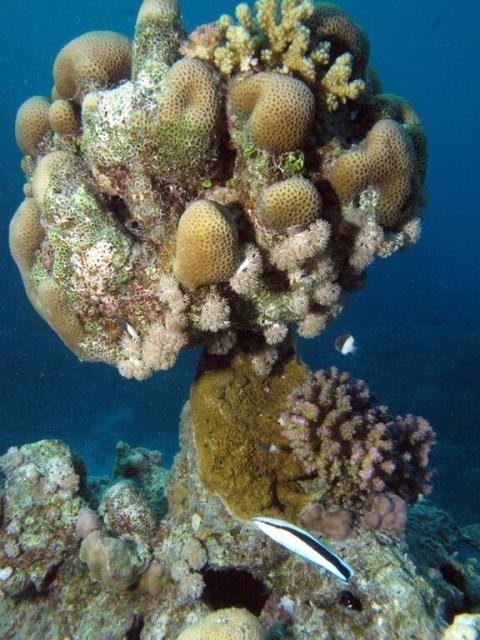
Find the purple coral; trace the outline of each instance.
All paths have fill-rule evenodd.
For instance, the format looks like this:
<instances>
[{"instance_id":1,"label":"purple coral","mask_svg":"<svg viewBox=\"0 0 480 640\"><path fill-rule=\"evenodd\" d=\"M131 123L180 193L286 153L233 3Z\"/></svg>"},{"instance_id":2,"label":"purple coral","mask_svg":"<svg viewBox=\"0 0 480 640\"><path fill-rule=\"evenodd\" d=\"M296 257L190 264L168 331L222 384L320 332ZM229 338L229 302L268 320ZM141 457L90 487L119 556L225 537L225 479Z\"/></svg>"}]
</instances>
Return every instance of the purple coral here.
<instances>
[{"instance_id":1,"label":"purple coral","mask_svg":"<svg viewBox=\"0 0 480 640\"><path fill-rule=\"evenodd\" d=\"M429 480L432 474L427 468L430 450L434 442L434 432L427 420L412 415L391 417L386 406L374 406L375 399L363 381L354 379L347 373L339 373L334 367L327 371L321 370L311 375L307 382L289 396L289 409L279 417L282 433L290 442L293 452L302 462L310 480L306 481L321 504L327 507L340 507L362 510L370 507L373 499L380 494L395 493L409 502L430 491Z\"/></svg>"}]
</instances>

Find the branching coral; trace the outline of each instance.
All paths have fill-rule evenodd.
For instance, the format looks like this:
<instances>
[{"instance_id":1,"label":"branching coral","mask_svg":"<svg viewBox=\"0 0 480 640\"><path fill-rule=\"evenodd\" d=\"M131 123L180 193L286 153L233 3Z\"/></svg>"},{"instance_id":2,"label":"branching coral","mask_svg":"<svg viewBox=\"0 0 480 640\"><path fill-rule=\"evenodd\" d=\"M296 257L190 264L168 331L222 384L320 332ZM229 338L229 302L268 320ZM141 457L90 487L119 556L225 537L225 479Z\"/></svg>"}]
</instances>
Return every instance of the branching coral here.
<instances>
[{"instance_id":1,"label":"branching coral","mask_svg":"<svg viewBox=\"0 0 480 640\"><path fill-rule=\"evenodd\" d=\"M289 410L280 416L279 423L282 433L290 442L296 456L302 461L306 473L311 474L310 488L324 507L344 507L359 510L371 507L373 497L388 492L394 492L408 501L416 500L419 495L428 493L430 473L426 468L434 437L432 429L426 420L409 415L404 418L389 416L386 406L374 406L375 399L361 380L353 380L347 373L340 374L333 368L328 372L320 371L310 377L303 387L293 393L289 400Z\"/></svg>"},{"instance_id":2,"label":"branching coral","mask_svg":"<svg viewBox=\"0 0 480 640\"><path fill-rule=\"evenodd\" d=\"M338 57L335 62L329 69L322 80L321 84L326 94L326 103L329 110L334 111L338 108L340 104L345 104L347 99L356 100L360 94L365 88L365 84L363 80L358 79L350 81L352 70L352 56L349 52Z\"/></svg>"},{"instance_id":3,"label":"branching coral","mask_svg":"<svg viewBox=\"0 0 480 640\"><path fill-rule=\"evenodd\" d=\"M235 13L239 24L235 25L229 16L222 16L216 24L204 25L192 33L188 41L182 45L181 52L185 55L209 61L225 76L231 76L236 72L247 72L256 68L260 65L267 69L299 77L315 88L316 93L321 95L329 111L334 111L349 100L355 101L365 89L365 81L357 75L365 72L369 54L368 40L364 32L338 6L321 1L317 6L309 0L285 0L279 5L276 0L260 0L256 2L253 16L247 4L239 4ZM338 56L332 58L331 52Z\"/></svg>"}]
</instances>

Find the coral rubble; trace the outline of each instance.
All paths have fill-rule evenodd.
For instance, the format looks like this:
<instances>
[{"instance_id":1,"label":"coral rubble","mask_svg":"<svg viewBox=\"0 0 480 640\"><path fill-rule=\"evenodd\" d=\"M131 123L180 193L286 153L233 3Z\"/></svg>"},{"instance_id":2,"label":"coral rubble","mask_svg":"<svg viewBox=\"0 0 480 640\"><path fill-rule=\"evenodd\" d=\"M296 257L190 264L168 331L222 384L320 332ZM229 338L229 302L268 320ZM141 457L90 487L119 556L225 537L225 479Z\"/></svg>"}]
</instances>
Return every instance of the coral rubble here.
<instances>
[{"instance_id":1,"label":"coral rubble","mask_svg":"<svg viewBox=\"0 0 480 640\"><path fill-rule=\"evenodd\" d=\"M190 403L183 410L180 433L182 448L169 474L167 486L161 487L157 453L120 444L113 478L107 480L98 508L94 510L91 496L94 488L78 458L64 445L56 441L42 441L11 450L0 459L0 493L3 510L0 531L0 638L48 638L94 638L101 640L131 637L143 640L179 640L185 638L291 638L302 640L313 637L329 638L402 640L409 637L441 640L448 621L459 611L473 610L480 605L480 575L473 547L464 552L468 535L460 530L448 515L424 501L411 509L405 541L368 528L361 528L353 539L330 540L329 545L352 565L357 575L345 589L336 580L266 539L252 524L232 517L219 497L206 488L200 479ZM171 507L156 520L156 534L132 526L131 515L144 508L148 498L141 487L148 476ZM132 490L107 516L112 489L125 484L120 468L129 476L131 468L142 469L129 480ZM470 625L474 628L476 617L462 616L444 635L450 639ZM81 520L82 532L74 527Z\"/></svg>"}]
</instances>

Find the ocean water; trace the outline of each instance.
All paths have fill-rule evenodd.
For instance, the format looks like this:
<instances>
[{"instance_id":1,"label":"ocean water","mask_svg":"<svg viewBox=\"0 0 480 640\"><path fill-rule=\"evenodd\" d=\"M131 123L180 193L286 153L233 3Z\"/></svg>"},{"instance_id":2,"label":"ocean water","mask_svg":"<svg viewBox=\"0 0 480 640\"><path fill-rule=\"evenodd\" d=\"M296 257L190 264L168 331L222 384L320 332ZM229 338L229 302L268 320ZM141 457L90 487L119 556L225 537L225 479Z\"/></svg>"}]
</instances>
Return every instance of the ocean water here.
<instances>
[{"instance_id":1,"label":"ocean water","mask_svg":"<svg viewBox=\"0 0 480 640\"><path fill-rule=\"evenodd\" d=\"M430 155L428 178L430 203L421 240L414 248L385 261L377 261L369 270L369 282L362 292L352 295L336 326L313 341L299 341L300 354L311 368L337 366L367 380L370 387L393 412L422 414L432 422L439 440L432 460L436 471L433 500L464 523L477 521L480 510L480 321L480 278L479 259L480 227L478 106L480 102L478 35L480 3L476 0L453 3L443 0L350 0L340 3L368 32L372 47L372 61L381 73L384 91L400 94L410 100L423 120L428 135ZM2 276L0 328L0 455L10 446L52 437L61 438L86 459L91 474L109 473L117 440L161 450L168 465L177 449L178 415L187 395L200 351L184 352L175 369L141 382L124 380L110 366L79 362L36 314L25 297L19 274L8 252L8 222L22 198L23 175L18 167L21 157L14 140L14 119L18 105L33 94L48 94L52 84L51 68L58 50L73 37L93 29L110 29L132 35L138 5L130 0L72 3L55 0L26 0L22 3L5 3L0 31L2 67L0 137L0 265ZM235 2L206 1L182 4L184 22L189 30L226 12L232 13ZM359 345L358 353L345 359L334 350L334 336L351 331Z\"/></svg>"}]
</instances>

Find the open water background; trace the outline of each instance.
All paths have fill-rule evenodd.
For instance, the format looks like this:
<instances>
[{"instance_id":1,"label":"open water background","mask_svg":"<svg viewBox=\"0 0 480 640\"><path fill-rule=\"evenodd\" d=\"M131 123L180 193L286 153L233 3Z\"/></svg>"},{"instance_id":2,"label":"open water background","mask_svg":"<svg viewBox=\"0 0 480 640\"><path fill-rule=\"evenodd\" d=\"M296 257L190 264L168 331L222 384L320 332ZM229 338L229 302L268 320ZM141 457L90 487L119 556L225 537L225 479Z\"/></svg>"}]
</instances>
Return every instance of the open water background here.
<instances>
[{"instance_id":1,"label":"open water background","mask_svg":"<svg viewBox=\"0 0 480 640\"><path fill-rule=\"evenodd\" d=\"M480 1L464 0L456 4L445 0L346 0L340 3L369 33L372 47L371 60L381 74L384 91L407 97L422 118L429 137L430 160L428 177L430 204L421 241L413 249L372 266L365 290L352 296L334 328L316 340L300 342L300 355L314 369L335 365L365 379L381 401L397 413L413 412L429 418L437 432L438 442L433 462L437 470L433 499L463 522L477 521L480 510L480 279L479 258L480 228L478 107L480 103L478 34L480 25ZM0 318L0 455L10 446L45 438L61 438L86 459L90 474L108 474L113 463L115 442L122 439L133 445L162 450L167 465L177 450L178 417L195 370L199 350L183 354L175 369L144 382L123 380L115 370L104 365L78 362L34 311L26 299L18 272L8 252L8 222L22 199L23 175L19 169L20 155L14 140L14 119L18 105L33 94L48 95L52 84L51 68L57 52L71 39L89 30L110 29L132 36L138 4L127 0L85 0L81 3L67 3L62 0L5 2L0 32L2 66L0 136L0 267L1 271ZM183 3L184 22L188 30L234 10L233 0ZM351 331L361 348L354 357L344 358L333 349L334 336Z\"/></svg>"}]
</instances>

